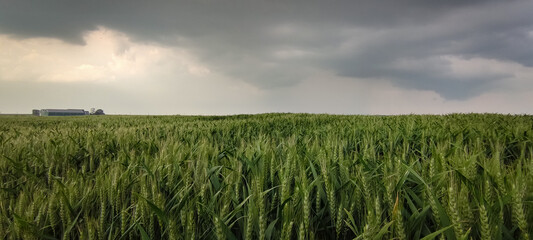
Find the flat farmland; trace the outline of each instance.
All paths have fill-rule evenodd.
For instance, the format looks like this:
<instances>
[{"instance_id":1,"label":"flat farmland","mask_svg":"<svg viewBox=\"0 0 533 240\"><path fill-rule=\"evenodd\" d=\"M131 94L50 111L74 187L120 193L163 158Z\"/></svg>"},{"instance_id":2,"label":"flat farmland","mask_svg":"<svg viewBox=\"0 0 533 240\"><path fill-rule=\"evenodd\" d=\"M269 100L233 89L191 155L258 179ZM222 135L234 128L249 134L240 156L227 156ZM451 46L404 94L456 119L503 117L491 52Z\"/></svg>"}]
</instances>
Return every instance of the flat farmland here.
<instances>
[{"instance_id":1,"label":"flat farmland","mask_svg":"<svg viewBox=\"0 0 533 240\"><path fill-rule=\"evenodd\" d=\"M262 114L226 116L99 116L63 117L0 116L0 239L324 239L530 239L533 233L533 116L524 115L473 114L380 116L353 116L298 114Z\"/></svg>"}]
</instances>

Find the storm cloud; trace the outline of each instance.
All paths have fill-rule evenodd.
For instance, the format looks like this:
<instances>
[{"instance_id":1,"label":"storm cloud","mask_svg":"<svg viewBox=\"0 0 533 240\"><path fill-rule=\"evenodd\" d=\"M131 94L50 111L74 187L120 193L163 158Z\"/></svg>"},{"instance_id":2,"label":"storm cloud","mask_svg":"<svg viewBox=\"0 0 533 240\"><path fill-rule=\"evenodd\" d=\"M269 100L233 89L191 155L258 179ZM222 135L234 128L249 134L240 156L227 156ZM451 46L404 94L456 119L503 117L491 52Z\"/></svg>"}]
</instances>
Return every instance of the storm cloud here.
<instances>
[{"instance_id":1,"label":"storm cloud","mask_svg":"<svg viewBox=\"0 0 533 240\"><path fill-rule=\"evenodd\" d=\"M126 35L123 45L119 42L113 48L117 56L127 54L133 43L165 49L179 49L186 52L200 68L228 81L268 94L255 99L265 111L287 110L274 107L279 99L290 101L290 89L312 83L322 86L335 82L363 87L387 86L407 91L434 93L436 97L448 102L466 101L492 94L504 88L512 89L519 84L526 92L532 85L529 75L533 66L533 1L430 1L415 0L405 1L236 1L70 1L64 0L42 1L8 1L0 1L0 33L20 41L37 38L59 39L68 45L86 46L88 33L106 29ZM182 86L171 81L177 75L170 73L157 79L153 84L168 84L165 88ZM0 76L0 81L9 81L8 76L6 69ZM296 103L292 109L310 109ZM312 111L328 111L324 108Z\"/></svg>"}]
</instances>

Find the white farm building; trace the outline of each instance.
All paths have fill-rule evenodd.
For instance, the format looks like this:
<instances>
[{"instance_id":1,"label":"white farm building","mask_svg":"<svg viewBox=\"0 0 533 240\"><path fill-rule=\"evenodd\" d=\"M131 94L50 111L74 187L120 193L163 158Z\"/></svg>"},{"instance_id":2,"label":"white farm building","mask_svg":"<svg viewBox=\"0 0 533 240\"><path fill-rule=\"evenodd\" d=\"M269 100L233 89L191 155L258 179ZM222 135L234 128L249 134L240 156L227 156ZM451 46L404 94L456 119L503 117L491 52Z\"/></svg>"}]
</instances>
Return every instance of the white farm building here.
<instances>
[{"instance_id":1,"label":"white farm building","mask_svg":"<svg viewBox=\"0 0 533 240\"><path fill-rule=\"evenodd\" d=\"M82 109L41 109L40 112L40 116L78 116L89 115L89 112Z\"/></svg>"}]
</instances>

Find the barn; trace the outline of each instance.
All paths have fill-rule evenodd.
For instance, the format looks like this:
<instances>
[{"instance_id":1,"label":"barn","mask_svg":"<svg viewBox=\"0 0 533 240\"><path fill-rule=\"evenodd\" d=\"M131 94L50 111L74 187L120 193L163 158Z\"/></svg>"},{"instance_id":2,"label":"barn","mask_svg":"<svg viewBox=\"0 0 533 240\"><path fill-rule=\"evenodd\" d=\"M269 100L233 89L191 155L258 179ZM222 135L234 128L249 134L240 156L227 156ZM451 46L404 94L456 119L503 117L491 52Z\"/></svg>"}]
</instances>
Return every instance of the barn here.
<instances>
[{"instance_id":1,"label":"barn","mask_svg":"<svg viewBox=\"0 0 533 240\"><path fill-rule=\"evenodd\" d=\"M82 109L42 109L40 112L40 116L79 116L88 115L88 112L87 112Z\"/></svg>"}]
</instances>

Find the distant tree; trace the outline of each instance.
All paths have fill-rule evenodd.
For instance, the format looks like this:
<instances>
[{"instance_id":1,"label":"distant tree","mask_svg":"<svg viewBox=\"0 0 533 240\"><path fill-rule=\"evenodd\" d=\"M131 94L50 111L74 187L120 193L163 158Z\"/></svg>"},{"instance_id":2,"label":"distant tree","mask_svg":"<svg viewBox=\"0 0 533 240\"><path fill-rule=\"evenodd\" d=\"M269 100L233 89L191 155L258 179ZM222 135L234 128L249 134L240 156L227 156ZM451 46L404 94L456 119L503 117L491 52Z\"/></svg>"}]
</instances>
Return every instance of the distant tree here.
<instances>
[{"instance_id":1,"label":"distant tree","mask_svg":"<svg viewBox=\"0 0 533 240\"><path fill-rule=\"evenodd\" d=\"M96 110L93 114L94 115L105 115L104 111L101 109Z\"/></svg>"}]
</instances>

